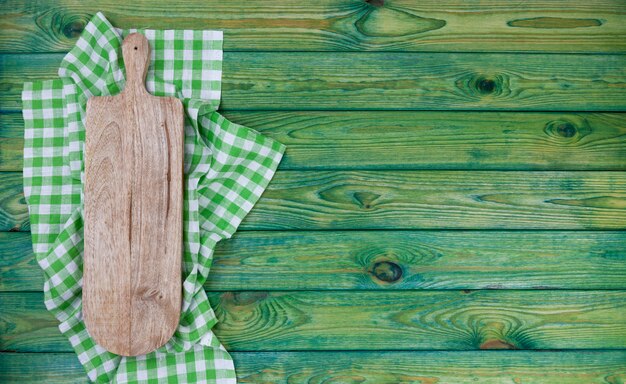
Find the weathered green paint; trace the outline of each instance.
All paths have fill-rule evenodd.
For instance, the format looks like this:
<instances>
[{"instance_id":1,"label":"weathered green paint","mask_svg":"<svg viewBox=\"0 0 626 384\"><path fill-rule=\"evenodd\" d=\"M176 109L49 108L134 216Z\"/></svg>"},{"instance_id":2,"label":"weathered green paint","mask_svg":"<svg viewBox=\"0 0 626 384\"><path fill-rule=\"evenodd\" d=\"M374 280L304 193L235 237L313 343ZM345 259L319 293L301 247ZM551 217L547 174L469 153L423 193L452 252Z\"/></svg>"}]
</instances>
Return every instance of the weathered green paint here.
<instances>
[{"instance_id":1,"label":"weathered green paint","mask_svg":"<svg viewBox=\"0 0 626 384\"><path fill-rule=\"evenodd\" d=\"M177 0L159 4L146 0L127 1L122 8L117 0L55 0L38 1L36 6L25 0L10 0L0 10L0 51L19 52L69 51L92 14L99 9L117 26L124 27L215 29L225 30L225 50L271 50L354 51L373 50L396 51L464 51L481 52L504 51L557 52L626 52L626 28L623 15L624 3L616 0L596 0L589 2L554 3L548 0L527 0L521 6L493 0L476 2L425 0L417 2L410 0L320 0L313 2L294 0L275 0L270 3L260 0L238 0L225 2L217 0Z\"/></svg>"},{"instance_id":2,"label":"weathered green paint","mask_svg":"<svg viewBox=\"0 0 626 384\"><path fill-rule=\"evenodd\" d=\"M556 352L552 351L532 352L520 351L442 352L438 351L384 352L343 352L233 352L238 382L251 384L308 383L315 382L334 383L359 382L383 384L395 384L403 382L428 383L472 383L499 384L504 382L537 384L541 383L560 384L585 383L623 383L626 379L626 351L578 351ZM37 384L41 383L52 384L88 383L83 369L74 353L0 353L0 383Z\"/></svg>"},{"instance_id":3,"label":"weathered green paint","mask_svg":"<svg viewBox=\"0 0 626 384\"><path fill-rule=\"evenodd\" d=\"M231 239L220 242L216 248L206 288L217 291L230 290L343 290L478 289L626 289L626 232L510 231L299 231L279 232L248 231L238 233ZM29 233L0 233L0 291L42 291L43 275L33 256Z\"/></svg>"},{"instance_id":4,"label":"weathered green paint","mask_svg":"<svg viewBox=\"0 0 626 384\"><path fill-rule=\"evenodd\" d=\"M23 181L20 173L14 173L0 172L0 200L0 231L26 231L30 230L30 225L28 221L28 211L23 191Z\"/></svg>"},{"instance_id":5,"label":"weathered green paint","mask_svg":"<svg viewBox=\"0 0 626 384\"><path fill-rule=\"evenodd\" d=\"M233 239L219 243L206 287L220 320L215 331L234 356L240 383L332 382L577 383L623 383L626 379L626 198L626 24L623 1L605 0L559 4L545 0L528 0L521 6L495 0L477 2L390 0L252 1L176 0L161 5L141 0L120 6L115 0L7 1L0 12L0 172L0 195L0 231L24 231L0 234L0 350L41 353L0 353L0 382L85 383L85 373L43 304L41 271L33 258L20 172L23 142L20 94L24 80L55 77L59 62L97 9L119 27L224 29L223 114L283 142L289 149L274 180ZM573 351L479 351L483 349L577 349Z\"/></svg>"},{"instance_id":6,"label":"weathered green paint","mask_svg":"<svg viewBox=\"0 0 626 384\"><path fill-rule=\"evenodd\" d=\"M260 291L209 292L209 299L220 321L214 331L226 348L233 351L320 350L409 350L548 349L626 349L626 291L551 291L465 290L461 291L302 291L298 292ZM44 308L42 293L0 293L4 333L0 337L0 351L72 351L69 341L58 331L56 319Z\"/></svg>"},{"instance_id":7,"label":"weathered green paint","mask_svg":"<svg viewBox=\"0 0 626 384\"><path fill-rule=\"evenodd\" d=\"M446 352L442 351L382 352L325 352L232 352L239 383L258 384L327 382L332 383L360 382L383 384L395 384L403 382L430 383L499 384L503 382L537 384L564 384L581 383L594 384L621 383L626 380L626 351L533 352L517 351ZM75 354L65 353L0 353L0 381L4 383L39 384L43 382L47 384L88 383Z\"/></svg>"},{"instance_id":8,"label":"weathered green paint","mask_svg":"<svg viewBox=\"0 0 626 384\"><path fill-rule=\"evenodd\" d=\"M266 192L240 226L241 230L387 229L550 229L557 230L580 229L626 229L626 172L569 172L431 171L278 171ZM0 172L0 183L6 186L0 192L0 230L29 230L28 217L26 204L23 197L21 173Z\"/></svg>"},{"instance_id":9,"label":"weathered green paint","mask_svg":"<svg viewBox=\"0 0 626 384\"><path fill-rule=\"evenodd\" d=\"M551 54L548 61L544 54L479 53L429 53L340 52L328 53L302 52L232 52L224 54L224 69L221 107L225 110L432 110L615 111L626 111L626 55ZM20 94L24 80L54 77L63 54L5 54L0 56L0 85L4 91L0 95L0 111L17 111L21 109Z\"/></svg>"},{"instance_id":10,"label":"weathered green paint","mask_svg":"<svg viewBox=\"0 0 626 384\"><path fill-rule=\"evenodd\" d=\"M266 112L232 111L225 114L229 119L253 128L284 143L288 148L279 169L390 169L539 170L626 170L626 114L614 113L531 113L505 112L357 111ZM23 121L20 113L0 114L0 171L21 171L23 151Z\"/></svg>"}]
</instances>

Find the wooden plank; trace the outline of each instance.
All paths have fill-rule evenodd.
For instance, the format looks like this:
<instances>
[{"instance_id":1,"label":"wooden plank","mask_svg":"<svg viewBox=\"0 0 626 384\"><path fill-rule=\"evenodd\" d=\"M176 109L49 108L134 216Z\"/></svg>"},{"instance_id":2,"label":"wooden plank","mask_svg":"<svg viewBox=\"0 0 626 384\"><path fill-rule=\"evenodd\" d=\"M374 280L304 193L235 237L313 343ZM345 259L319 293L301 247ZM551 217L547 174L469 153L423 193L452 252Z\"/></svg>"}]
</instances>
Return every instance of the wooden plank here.
<instances>
[{"instance_id":1,"label":"wooden plank","mask_svg":"<svg viewBox=\"0 0 626 384\"><path fill-rule=\"evenodd\" d=\"M285 171L277 176L271 188L267 191L244 227L251 229L387 229L439 229L443 228L466 229L493 229L498 228L521 229L626 229L626 172L511 172L413 171L311 172Z\"/></svg>"},{"instance_id":2,"label":"wooden plank","mask_svg":"<svg viewBox=\"0 0 626 384\"><path fill-rule=\"evenodd\" d=\"M216 327L216 332L227 348L235 350L272 350L288 344L290 350L309 349L352 349L356 350L413 349L455 349L571 349L626 348L626 293L621 291L522 291L400 292L319 292L281 293L256 291L252 292L211 293L211 302L221 320ZM257 342L268 342L257 347Z\"/></svg>"},{"instance_id":3,"label":"wooden plank","mask_svg":"<svg viewBox=\"0 0 626 384\"><path fill-rule=\"evenodd\" d=\"M388 169L545 170L626 170L626 113L559 113L477 112L386 111L382 112L364 111L253 112L249 111L232 111L224 113L230 120L252 128L285 144L288 148L279 169ZM0 114L0 171L21 171L23 155L23 121L20 113Z\"/></svg>"},{"instance_id":4,"label":"wooden plank","mask_svg":"<svg viewBox=\"0 0 626 384\"><path fill-rule=\"evenodd\" d=\"M0 382L7 384L34 384L44 382L48 384L85 384L89 383L86 373L79 361L74 353L0 353Z\"/></svg>"},{"instance_id":5,"label":"wooden plank","mask_svg":"<svg viewBox=\"0 0 626 384\"><path fill-rule=\"evenodd\" d=\"M285 144L288 148L282 169L382 169L386 168L419 169L498 169L504 170L523 169L565 169L626 170L626 115L615 113L548 113L395 111L295 112L232 112L225 113L231 120L259 130Z\"/></svg>"},{"instance_id":6,"label":"wooden plank","mask_svg":"<svg viewBox=\"0 0 626 384\"><path fill-rule=\"evenodd\" d=\"M438 229L446 228L465 229L619 229L626 228L626 172L502 172L480 171L469 172L455 171L372 171L353 172L338 171L284 171L278 173L264 196L250 214L243 228L256 229Z\"/></svg>"},{"instance_id":7,"label":"wooden plank","mask_svg":"<svg viewBox=\"0 0 626 384\"><path fill-rule=\"evenodd\" d=\"M385 229L551 229L556 230L605 229L609 230L626 229L626 172L595 172L417 171L278 171L262 197L242 223L239 230ZM0 172L0 185L6 185L0 192L0 231L24 231L29 229L27 209L23 196L21 173Z\"/></svg>"},{"instance_id":8,"label":"wooden plank","mask_svg":"<svg viewBox=\"0 0 626 384\"><path fill-rule=\"evenodd\" d=\"M6 114L0 113L0 171L21 171L23 167L24 127L24 121L21 113L12 113Z\"/></svg>"},{"instance_id":9,"label":"wooden plank","mask_svg":"<svg viewBox=\"0 0 626 384\"><path fill-rule=\"evenodd\" d=\"M205 287L214 291L233 290L324 290L363 289L373 290L446 289L626 289L626 232L612 232L458 231L341 231L275 232L250 231L238 233L231 239L220 242L215 251L210 277ZM43 274L34 257L29 233L0 233L0 291L41 291L43 286Z\"/></svg>"},{"instance_id":10,"label":"wooden plank","mask_svg":"<svg viewBox=\"0 0 626 384\"><path fill-rule=\"evenodd\" d=\"M232 52L224 55L223 89L221 107L225 110L464 110L569 111L626 111L626 55L553 54L548 59L542 54L464 53L388 53L347 52L319 53L308 52ZM25 80L55 77L63 54L6 54L0 56L0 67L4 68L0 75L0 111L19 111L21 107L20 94Z\"/></svg>"},{"instance_id":11,"label":"wooden plank","mask_svg":"<svg viewBox=\"0 0 626 384\"><path fill-rule=\"evenodd\" d=\"M27 232L22 233L12 232L0 232L0 291L39 291L43 290L44 279L43 272L37 263L32 247L31 234Z\"/></svg>"},{"instance_id":12,"label":"wooden plank","mask_svg":"<svg viewBox=\"0 0 626 384\"><path fill-rule=\"evenodd\" d=\"M24 135L24 122L23 117L21 111L20 112L6 113L0 113L0 139L23 139ZM2 152L6 152L4 144L2 144L3 151L0 153L3 159L6 154ZM23 147L23 143L21 146ZM6 160L2 160L5 162Z\"/></svg>"},{"instance_id":13,"label":"wooden plank","mask_svg":"<svg viewBox=\"0 0 626 384\"><path fill-rule=\"evenodd\" d=\"M0 185L3 185L0 189L0 231L29 231L30 229L28 210L23 191L23 182L21 173L14 173L0 172Z\"/></svg>"},{"instance_id":14,"label":"wooden plank","mask_svg":"<svg viewBox=\"0 0 626 384\"><path fill-rule=\"evenodd\" d=\"M543 383L564 384L587 383L607 381L620 382L626 377L626 369L624 362L626 355L623 351L584 351L579 354L568 352L484 351L480 352L303 352L233 353L239 383L300 383L309 382L338 383L355 382L388 384L403 383L483 383L487 384L516 383Z\"/></svg>"},{"instance_id":15,"label":"wooden plank","mask_svg":"<svg viewBox=\"0 0 626 384\"><path fill-rule=\"evenodd\" d=\"M269 3L259 0L222 2L215 0L181 0L160 4L142 0L125 3L122 9L115 0L91 0L39 1L35 4L24 0L11 0L1 9L0 20L3 26L0 35L0 50L15 52L65 51L70 49L95 11L101 10L113 25L125 28L158 28L219 29L225 31L224 46L227 50L326 50L461 51L610 52L626 50L626 26L622 2L615 0L602 0L591 2L568 1L556 4L546 0L528 0L521 5L494 0L469 3L457 0L428 0L417 2L409 0L375 1L323 0L308 3L294 0L279 0Z\"/></svg>"},{"instance_id":16,"label":"wooden plank","mask_svg":"<svg viewBox=\"0 0 626 384\"><path fill-rule=\"evenodd\" d=\"M626 291L548 291L466 290L458 291L263 291L209 292L209 298L219 320L214 332L229 351L322 350L454 350L509 349L541 350L546 349L626 349ZM0 298L5 332L0 337L0 350L32 352L72 351L70 344L58 330L56 319L44 308L43 293L1 293Z\"/></svg>"},{"instance_id":17,"label":"wooden plank","mask_svg":"<svg viewBox=\"0 0 626 384\"><path fill-rule=\"evenodd\" d=\"M519 383L585 384L592 383L620 383L626 380L626 351L604 351L555 352L551 351L466 351L443 352L439 351L339 352L232 352L239 383L263 383L267 384L311 382L367 382L386 384L410 382L433 383L471 383L500 384L504 382ZM85 372L74 353L0 353L0 383L38 384L43 382L50 384L88 383Z\"/></svg>"},{"instance_id":18,"label":"wooden plank","mask_svg":"<svg viewBox=\"0 0 626 384\"><path fill-rule=\"evenodd\" d=\"M21 94L24 82L33 80L54 78L58 76L57 73L59 66L64 55L59 54L37 57L40 55L0 55L0 69L0 88L2 92L0 96L0 111L11 111L21 113L22 109ZM40 65L33 63L33 61L37 61Z\"/></svg>"}]
</instances>

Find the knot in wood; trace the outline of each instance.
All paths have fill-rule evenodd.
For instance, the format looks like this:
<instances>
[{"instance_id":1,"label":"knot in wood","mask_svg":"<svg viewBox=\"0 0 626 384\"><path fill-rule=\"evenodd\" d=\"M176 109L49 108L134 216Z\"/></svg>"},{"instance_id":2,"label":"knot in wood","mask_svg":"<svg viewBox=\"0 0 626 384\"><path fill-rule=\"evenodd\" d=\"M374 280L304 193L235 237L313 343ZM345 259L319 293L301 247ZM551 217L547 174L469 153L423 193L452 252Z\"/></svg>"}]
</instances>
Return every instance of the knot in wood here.
<instances>
[{"instance_id":1,"label":"knot in wood","mask_svg":"<svg viewBox=\"0 0 626 384\"><path fill-rule=\"evenodd\" d=\"M568 122L564 122L566 123L559 124L556 128L557 133L562 136L566 138L568 138L573 137L576 133L576 129L574 125Z\"/></svg>"},{"instance_id":2,"label":"knot in wood","mask_svg":"<svg viewBox=\"0 0 626 384\"><path fill-rule=\"evenodd\" d=\"M393 262L389 261L379 261L373 265L371 273L379 280L389 283L395 282L399 280L402 276L402 268L397 264Z\"/></svg>"},{"instance_id":3,"label":"knot in wood","mask_svg":"<svg viewBox=\"0 0 626 384\"><path fill-rule=\"evenodd\" d=\"M581 137L578 137L585 134L581 133L579 127L574 123L568 120L562 119L558 120L554 120L547 123L544 129L545 133L550 136L554 137L558 139L568 139L576 141Z\"/></svg>"},{"instance_id":4,"label":"knot in wood","mask_svg":"<svg viewBox=\"0 0 626 384\"><path fill-rule=\"evenodd\" d=\"M163 295L159 288L155 287L142 287L138 289L137 294L138 292L138 297L142 300L159 300L163 298Z\"/></svg>"},{"instance_id":5,"label":"knot in wood","mask_svg":"<svg viewBox=\"0 0 626 384\"><path fill-rule=\"evenodd\" d=\"M480 97L498 97L510 95L511 91L509 81L509 76L505 73L487 75L478 73L469 73L459 78L455 83L455 86L472 98Z\"/></svg>"},{"instance_id":6,"label":"knot in wood","mask_svg":"<svg viewBox=\"0 0 626 384\"><path fill-rule=\"evenodd\" d=\"M365 0L366 3L372 6L376 7L380 7L384 6L384 0Z\"/></svg>"},{"instance_id":7,"label":"knot in wood","mask_svg":"<svg viewBox=\"0 0 626 384\"><path fill-rule=\"evenodd\" d=\"M355 201L360 208L368 210L374 208L374 201L381 197L382 195L371 192L354 192L353 196Z\"/></svg>"},{"instance_id":8,"label":"knot in wood","mask_svg":"<svg viewBox=\"0 0 626 384\"><path fill-rule=\"evenodd\" d=\"M79 20L76 20L69 22L62 27L62 32L65 37L70 38L75 38L80 36L84 29L85 25L84 21Z\"/></svg>"},{"instance_id":9,"label":"knot in wood","mask_svg":"<svg viewBox=\"0 0 626 384\"><path fill-rule=\"evenodd\" d=\"M495 89L496 88L496 84L493 79L479 78L476 84L476 86L479 91L480 92L484 94L488 94L492 93Z\"/></svg>"}]
</instances>

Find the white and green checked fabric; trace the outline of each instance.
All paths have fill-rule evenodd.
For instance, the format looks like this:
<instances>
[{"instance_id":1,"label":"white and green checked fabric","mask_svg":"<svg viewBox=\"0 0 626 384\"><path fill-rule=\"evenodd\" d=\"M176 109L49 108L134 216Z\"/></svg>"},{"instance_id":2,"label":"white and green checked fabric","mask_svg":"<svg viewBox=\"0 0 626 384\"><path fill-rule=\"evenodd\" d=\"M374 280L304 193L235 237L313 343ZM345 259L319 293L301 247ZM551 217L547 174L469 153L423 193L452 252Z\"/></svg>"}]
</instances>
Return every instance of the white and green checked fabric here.
<instances>
[{"instance_id":1,"label":"white and green checked fabric","mask_svg":"<svg viewBox=\"0 0 626 384\"><path fill-rule=\"evenodd\" d=\"M22 95L25 130L24 166L24 191L29 210L34 251L45 276L45 305L60 322L59 329L69 340L91 381L123 383L236 383L233 359L211 331L217 320L202 286L207 279L216 243L232 235L268 185L286 149L282 144L251 129L229 121L216 112L220 99L222 52L222 31L123 29L113 27L99 11L90 21L75 46L63 59L57 78L25 82ZM185 157L183 301L180 323L174 335L166 345L149 354L136 357L125 357L109 353L93 341L86 330L81 313L82 260L83 245L82 198L84 127L86 102L89 97L116 94L124 87L125 77L121 47L122 39L131 32L141 32L151 44L151 59L146 81L148 91L157 96L175 96L182 100L185 107Z\"/></svg>"}]
</instances>

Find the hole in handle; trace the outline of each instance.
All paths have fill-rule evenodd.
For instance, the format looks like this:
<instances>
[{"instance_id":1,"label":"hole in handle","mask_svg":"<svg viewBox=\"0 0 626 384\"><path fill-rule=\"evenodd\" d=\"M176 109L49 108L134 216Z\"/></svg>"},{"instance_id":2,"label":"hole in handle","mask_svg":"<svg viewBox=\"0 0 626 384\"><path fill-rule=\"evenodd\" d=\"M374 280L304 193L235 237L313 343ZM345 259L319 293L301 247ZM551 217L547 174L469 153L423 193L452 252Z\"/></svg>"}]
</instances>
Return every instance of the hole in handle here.
<instances>
[{"instance_id":1,"label":"hole in handle","mask_svg":"<svg viewBox=\"0 0 626 384\"><path fill-rule=\"evenodd\" d=\"M135 50L139 49L135 46L134 49Z\"/></svg>"}]
</instances>

